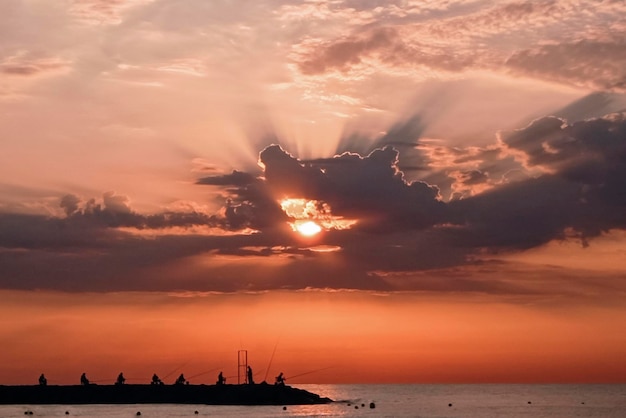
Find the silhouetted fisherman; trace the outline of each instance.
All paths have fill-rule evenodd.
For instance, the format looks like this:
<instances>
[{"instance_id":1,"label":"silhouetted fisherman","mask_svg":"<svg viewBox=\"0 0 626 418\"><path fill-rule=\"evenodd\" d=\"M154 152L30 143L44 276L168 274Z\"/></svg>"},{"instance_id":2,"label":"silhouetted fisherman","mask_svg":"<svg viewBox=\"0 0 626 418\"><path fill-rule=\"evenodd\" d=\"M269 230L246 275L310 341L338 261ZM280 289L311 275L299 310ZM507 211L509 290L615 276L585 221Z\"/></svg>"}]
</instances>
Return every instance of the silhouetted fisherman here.
<instances>
[{"instance_id":1,"label":"silhouetted fisherman","mask_svg":"<svg viewBox=\"0 0 626 418\"><path fill-rule=\"evenodd\" d=\"M163 385L163 383L160 378L159 378L157 374L153 374L151 382L151 385Z\"/></svg>"},{"instance_id":2,"label":"silhouetted fisherman","mask_svg":"<svg viewBox=\"0 0 626 418\"><path fill-rule=\"evenodd\" d=\"M42 386L46 386L47 384L47 380L43 373L42 373L39 378L39 385Z\"/></svg>"},{"instance_id":3,"label":"silhouetted fisherman","mask_svg":"<svg viewBox=\"0 0 626 418\"><path fill-rule=\"evenodd\" d=\"M253 384L254 384L253 376L253 372L250 366L248 366L247 369L247 383L252 385Z\"/></svg>"},{"instance_id":4,"label":"silhouetted fisherman","mask_svg":"<svg viewBox=\"0 0 626 418\"><path fill-rule=\"evenodd\" d=\"M85 385L86 386L90 384L89 380L87 378L85 373L82 373L81 378L80 376L80 381L81 385Z\"/></svg>"},{"instance_id":5,"label":"silhouetted fisherman","mask_svg":"<svg viewBox=\"0 0 626 418\"><path fill-rule=\"evenodd\" d=\"M284 376L283 377L283 372L279 372L281 373L275 378L275 385L279 385L284 386L285 384L285 380L286 380Z\"/></svg>"},{"instance_id":6,"label":"silhouetted fisherman","mask_svg":"<svg viewBox=\"0 0 626 418\"><path fill-rule=\"evenodd\" d=\"M120 373L118 376L115 384L118 385L122 385L124 384L126 379L125 378L123 375L123 373Z\"/></svg>"},{"instance_id":7,"label":"silhouetted fisherman","mask_svg":"<svg viewBox=\"0 0 626 418\"><path fill-rule=\"evenodd\" d=\"M181 372L181 375L176 379L175 384L178 385L183 385L187 383L187 382L183 374Z\"/></svg>"},{"instance_id":8,"label":"silhouetted fisherman","mask_svg":"<svg viewBox=\"0 0 626 418\"><path fill-rule=\"evenodd\" d=\"M220 370L219 376L218 374L218 379L216 383L218 385L224 385L226 382L226 378L224 377L222 372Z\"/></svg>"}]
</instances>

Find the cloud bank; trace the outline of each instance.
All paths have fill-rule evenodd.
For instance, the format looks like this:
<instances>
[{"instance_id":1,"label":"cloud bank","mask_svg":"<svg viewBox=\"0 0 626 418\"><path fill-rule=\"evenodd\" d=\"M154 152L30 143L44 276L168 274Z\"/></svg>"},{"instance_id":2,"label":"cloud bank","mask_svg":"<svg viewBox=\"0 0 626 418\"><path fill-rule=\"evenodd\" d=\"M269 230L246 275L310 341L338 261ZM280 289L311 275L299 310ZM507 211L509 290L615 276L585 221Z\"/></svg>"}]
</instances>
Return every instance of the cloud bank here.
<instances>
[{"instance_id":1,"label":"cloud bank","mask_svg":"<svg viewBox=\"0 0 626 418\"><path fill-rule=\"evenodd\" d=\"M398 164L401 151L388 144L364 156L348 152L327 159L301 160L277 145L268 146L258 154L263 175L237 171L198 178L197 187L214 188L223 196L224 210L211 214L194 211L141 214L131 209L129 198L108 191L99 199L83 199L70 193L57 201L65 216L57 217L11 213L0 213L0 254L4 272L0 284L5 288L45 288L69 290L179 290L226 291L321 288L341 288L382 290L451 289L455 286L434 285L432 279L415 280L427 272L481 265L484 255L525 251L556 240L576 240L585 245L594 245L592 239L610 231L626 229L626 116L620 113L570 124L556 117L543 117L518 130L500 132L495 143L485 148L450 149L429 142L403 150L420 154L431 180L448 179L450 196L445 198L438 187L424 180L408 181ZM282 210L280 202L287 197L317 201L324 215L357 221L352 227L340 230L330 229L311 239L301 238L287 227L292 219ZM477 283L464 281L461 288L492 292L524 292L513 283ZM254 279L249 273L250 265L255 267Z\"/></svg>"}]
</instances>

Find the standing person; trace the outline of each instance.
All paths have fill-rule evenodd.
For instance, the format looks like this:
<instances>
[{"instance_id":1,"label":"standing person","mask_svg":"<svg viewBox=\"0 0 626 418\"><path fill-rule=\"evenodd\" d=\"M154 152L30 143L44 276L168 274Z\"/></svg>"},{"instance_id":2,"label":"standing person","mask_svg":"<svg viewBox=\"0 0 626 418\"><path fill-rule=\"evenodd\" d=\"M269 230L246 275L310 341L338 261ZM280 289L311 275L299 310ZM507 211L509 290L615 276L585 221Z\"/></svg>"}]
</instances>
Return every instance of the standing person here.
<instances>
[{"instance_id":1,"label":"standing person","mask_svg":"<svg viewBox=\"0 0 626 418\"><path fill-rule=\"evenodd\" d=\"M39 378L39 385L44 386L48 385L47 384L47 380L43 373L42 373Z\"/></svg>"},{"instance_id":2,"label":"standing person","mask_svg":"<svg viewBox=\"0 0 626 418\"><path fill-rule=\"evenodd\" d=\"M226 380L223 375L223 374L221 370L218 376L218 379L216 383L218 385L224 385L226 381Z\"/></svg>"},{"instance_id":3,"label":"standing person","mask_svg":"<svg viewBox=\"0 0 626 418\"><path fill-rule=\"evenodd\" d=\"M81 385L82 385L86 386L90 384L90 383L86 376L86 373L82 373L81 378L80 376L80 381Z\"/></svg>"},{"instance_id":4,"label":"standing person","mask_svg":"<svg viewBox=\"0 0 626 418\"><path fill-rule=\"evenodd\" d=\"M254 385L253 376L253 372L250 366L248 366L247 369L247 383L252 385L253 383Z\"/></svg>"}]
</instances>

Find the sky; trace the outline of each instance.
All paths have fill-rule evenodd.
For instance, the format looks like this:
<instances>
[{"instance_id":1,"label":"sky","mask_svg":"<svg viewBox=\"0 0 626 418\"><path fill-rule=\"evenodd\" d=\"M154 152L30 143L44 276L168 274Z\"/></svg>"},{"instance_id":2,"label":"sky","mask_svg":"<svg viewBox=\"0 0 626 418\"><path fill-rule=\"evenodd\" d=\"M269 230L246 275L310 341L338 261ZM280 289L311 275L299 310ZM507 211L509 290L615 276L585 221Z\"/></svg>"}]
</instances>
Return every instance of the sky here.
<instances>
[{"instance_id":1,"label":"sky","mask_svg":"<svg viewBox=\"0 0 626 418\"><path fill-rule=\"evenodd\" d=\"M212 383L221 370L231 383L237 380L237 350L246 350L257 381L270 380L282 370L288 383L624 382L626 337L618 325L626 320L626 6L621 0L303 0L3 0L0 4L0 299L0 384L32 384L43 371L51 384L76 384L82 371L95 382L112 382L122 370L130 383L148 382L154 372L172 382L181 371L194 383Z\"/></svg>"}]
</instances>

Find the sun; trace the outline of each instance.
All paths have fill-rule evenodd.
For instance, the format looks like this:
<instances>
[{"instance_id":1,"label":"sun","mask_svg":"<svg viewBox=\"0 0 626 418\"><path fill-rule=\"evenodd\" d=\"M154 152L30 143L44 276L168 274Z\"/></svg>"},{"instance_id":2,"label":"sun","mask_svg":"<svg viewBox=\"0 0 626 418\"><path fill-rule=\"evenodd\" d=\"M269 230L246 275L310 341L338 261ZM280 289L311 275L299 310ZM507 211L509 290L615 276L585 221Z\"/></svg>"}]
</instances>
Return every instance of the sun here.
<instances>
[{"instance_id":1,"label":"sun","mask_svg":"<svg viewBox=\"0 0 626 418\"><path fill-rule=\"evenodd\" d=\"M304 221L306 222L296 223L295 227L298 232L304 236L309 237L313 236L321 232L322 228L316 223L312 221Z\"/></svg>"}]
</instances>

